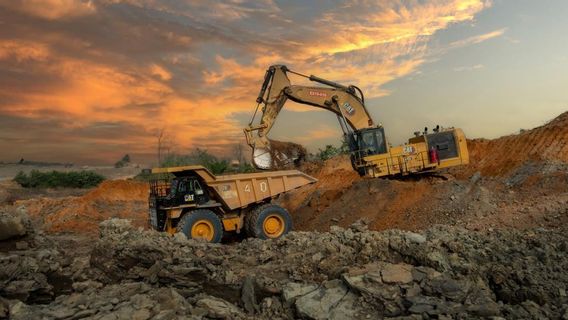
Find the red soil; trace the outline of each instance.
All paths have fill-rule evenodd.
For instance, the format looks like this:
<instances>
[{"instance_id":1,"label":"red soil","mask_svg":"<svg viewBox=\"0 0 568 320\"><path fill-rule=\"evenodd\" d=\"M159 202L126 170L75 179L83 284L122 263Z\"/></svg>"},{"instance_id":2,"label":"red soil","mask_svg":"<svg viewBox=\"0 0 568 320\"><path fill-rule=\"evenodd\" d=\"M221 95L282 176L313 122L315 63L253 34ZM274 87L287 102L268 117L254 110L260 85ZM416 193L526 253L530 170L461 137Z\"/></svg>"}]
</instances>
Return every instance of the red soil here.
<instances>
[{"instance_id":1,"label":"red soil","mask_svg":"<svg viewBox=\"0 0 568 320\"><path fill-rule=\"evenodd\" d=\"M26 206L29 215L38 219L43 222L45 230L49 232L76 232L97 234L99 222L111 218L122 218L131 219L134 225L144 227L147 223L147 206L148 188L146 183L123 180L104 181L100 186L80 197L51 198L42 198L22 201L18 203Z\"/></svg>"}]
</instances>

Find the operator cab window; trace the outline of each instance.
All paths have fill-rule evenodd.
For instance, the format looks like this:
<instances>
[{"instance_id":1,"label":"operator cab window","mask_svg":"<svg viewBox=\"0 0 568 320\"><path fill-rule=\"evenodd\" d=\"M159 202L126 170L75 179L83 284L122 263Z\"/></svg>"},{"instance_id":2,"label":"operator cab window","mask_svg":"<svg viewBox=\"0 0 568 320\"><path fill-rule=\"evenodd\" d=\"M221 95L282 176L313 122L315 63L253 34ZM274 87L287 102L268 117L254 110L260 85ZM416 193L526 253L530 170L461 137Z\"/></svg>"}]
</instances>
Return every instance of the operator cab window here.
<instances>
[{"instance_id":1,"label":"operator cab window","mask_svg":"<svg viewBox=\"0 0 568 320\"><path fill-rule=\"evenodd\" d=\"M368 155L382 154L386 152L386 147L384 138L382 130L378 129L374 129L365 131L361 134L360 143L360 149L366 151Z\"/></svg>"},{"instance_id":2,"label":"operator cab window","mask_svg":"<svg viewBox=\"0 0 568 320\"><path fill-rule=\"evenodd\" d=\"M198 180L196 179L194 179L193 182L193 189L196 195L202 195L203 193L203 189L202 189L200 184Z\"/></svg>"},{"instance_id":3,"label":"operator cab window","mask_svg":"<svg viewBox=\"0 0 568 320\"><path fill-rule=\"evenodd\" d=\"M187 190L188 192L187 187L187 181L181 180L183 181L179 181L178 188L178 192L181 193L185 193Z\"/></svg>"}]
</instances>

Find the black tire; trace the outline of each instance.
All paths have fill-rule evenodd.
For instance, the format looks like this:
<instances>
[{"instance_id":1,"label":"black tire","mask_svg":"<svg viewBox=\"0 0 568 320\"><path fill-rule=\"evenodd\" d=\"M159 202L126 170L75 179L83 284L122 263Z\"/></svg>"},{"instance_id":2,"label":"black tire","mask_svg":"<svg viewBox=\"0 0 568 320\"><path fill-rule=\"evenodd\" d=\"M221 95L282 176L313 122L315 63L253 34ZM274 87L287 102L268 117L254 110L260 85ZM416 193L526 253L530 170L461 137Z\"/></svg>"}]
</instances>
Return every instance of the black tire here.
<instances>
[{"instance_id":1,"label":"black tire","mask_svg":"<svg viewBox=\"0 0 568 320\"><path fill-rule=\"evenodd\" d=\"M204 209L198 209L200 210L191 211L186 213L181 217L176 229L177 232L181 232L185 234L188 239L192 239L192 230L198 226L207 225L211 230L213 234L209 237L205 238L208 242L213 243L219 243L223 236L223 228L221 220L213 211Z\"/></svg>"},{"instance_id":2,"label":"black tire","mask_svg":"<svg viewBox=\"0 0 568 320\"><path fill-rule=\"evenodd\" d=\"M271 204L267 204L260 206L248 214L247 216L245 228L249 235L261 239L276 239L285 235L292 230L292 220L287 210L277 205ZM270 222L267 219L271 221L276 221L280 228L272 233L270 228L265 227L267 222Z\"/></svg>"}]
</instances>

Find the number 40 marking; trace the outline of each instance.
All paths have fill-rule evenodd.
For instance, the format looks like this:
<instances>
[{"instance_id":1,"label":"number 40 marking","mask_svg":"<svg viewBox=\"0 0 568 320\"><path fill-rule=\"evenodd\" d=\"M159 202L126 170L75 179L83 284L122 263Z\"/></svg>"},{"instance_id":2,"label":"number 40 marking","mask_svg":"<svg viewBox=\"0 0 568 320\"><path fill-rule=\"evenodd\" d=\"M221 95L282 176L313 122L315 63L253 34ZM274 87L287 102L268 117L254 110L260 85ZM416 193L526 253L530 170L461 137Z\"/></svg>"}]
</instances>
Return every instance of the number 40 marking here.
<instances>
[{"instance_id":1,"label":"number 40 marking","mask_svg":"<svg viewBox=\"0 0 568 320\"><path fill-rule=\"evenodd\" d=\"M267 192L268 186L266 182L260 182L259 187L260 185L260 191L263 192ZM250 188L250 184L246 184L244 188L244 191L247 192L251 192Z\"/></svg>"}]
</instances>

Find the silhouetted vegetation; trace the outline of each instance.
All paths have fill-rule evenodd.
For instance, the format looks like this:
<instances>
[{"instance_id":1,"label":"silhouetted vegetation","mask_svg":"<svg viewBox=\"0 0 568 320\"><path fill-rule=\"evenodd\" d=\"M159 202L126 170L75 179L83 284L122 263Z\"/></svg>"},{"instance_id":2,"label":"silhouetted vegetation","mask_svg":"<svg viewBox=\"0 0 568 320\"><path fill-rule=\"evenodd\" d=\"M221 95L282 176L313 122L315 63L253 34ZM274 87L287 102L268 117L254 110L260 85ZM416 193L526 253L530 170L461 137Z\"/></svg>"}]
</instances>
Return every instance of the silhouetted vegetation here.
<instances>
[{"instance_id":1,"label":"silhouetted vegetation","mask_svg":"<svg viewBox=\"0 0 568 320\"><path fill-rule=\"evenodd\" d=\"M61 172L57 171L45 172L41 172L37 170L33 170L28 174L20 171L13 180L25 188L57 188L61 187L70 188L90 188L98 185L106 179L101 175L91 171L69 172Z\"/></svg>"},{"instance_id":2,"label":"silhouetted vegetation","mask_svg":"<svg viewBox=\"0 0 568 320\"><path fill-rule=\"evenodd\" d=\"M115 163L115 168L122 168L128 165L130 162L131 161L130 158L129 154L126 154L122 159Z\"/></svg>"}]
</instances>

